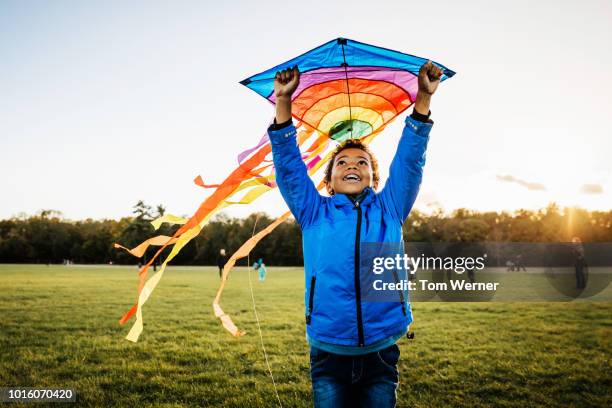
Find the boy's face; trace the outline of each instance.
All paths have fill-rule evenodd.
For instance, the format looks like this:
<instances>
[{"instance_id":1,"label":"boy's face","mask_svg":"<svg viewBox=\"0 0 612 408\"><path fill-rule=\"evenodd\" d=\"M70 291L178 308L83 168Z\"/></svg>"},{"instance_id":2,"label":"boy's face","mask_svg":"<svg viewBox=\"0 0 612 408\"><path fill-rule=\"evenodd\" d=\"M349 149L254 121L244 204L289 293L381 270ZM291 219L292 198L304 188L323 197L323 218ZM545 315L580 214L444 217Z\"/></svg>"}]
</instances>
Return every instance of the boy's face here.
<instances>
[{"instance_id":1,"label":"boy's face","mask_svg":"<svg viewBox=\"0 0 612 408\"><path fill-rule=\"evenodd\" d=\"M329 194L337 193L346 194L359 194L367 187L371 187L372 179L372 172L371 159L368 153L358 148L347 148L339 153L336 157L333 164L330 180L326 187Z\"/></svg>"}]
</instances>

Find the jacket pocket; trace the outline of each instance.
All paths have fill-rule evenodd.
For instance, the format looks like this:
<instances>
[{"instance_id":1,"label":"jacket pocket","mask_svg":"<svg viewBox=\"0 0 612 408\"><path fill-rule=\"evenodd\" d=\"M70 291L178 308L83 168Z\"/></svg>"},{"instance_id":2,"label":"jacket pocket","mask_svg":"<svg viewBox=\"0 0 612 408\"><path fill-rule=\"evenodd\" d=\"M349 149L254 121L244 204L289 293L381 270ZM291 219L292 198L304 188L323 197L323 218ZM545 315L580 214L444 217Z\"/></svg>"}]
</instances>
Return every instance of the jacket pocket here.
<instances>
[{"instance_id":1,"label":"jacket pocket","mask_svg":"<svg viewBox=\"0 0 612 408\"><path fill-rule=\"evenodd\" d=\"M311 279L311 281L309 295L308 307L306 317L306 324L310 326L313 308L314 296L315 290L316 278L314 275Z\"/></svg>"},{"instance_id":2,"label":"jacket pocket","mask_svg":"<svg viewBox=\"0 0 612 408\"><path fill-rule=\"evenodd\" d=\"M311 369L318 367L326 362L331 357L331 353L326 352L322 350L311 347L310 357L310 361Z\"/></svg>"},{"instance_id":3,"label":"jacket pocket","mask_svg":"<svg viewBox=\"0 0 612 408\"><path fill-rule=\"evenodd\" d=\"M379 351L376 354L379 360L384 366L393 370L397 370L397 366L400 356L400 352L399 348L396 343L384 349Z\"/></svg>"},{"instance_id":4,"label":"jacket pocket","mask_svg":"<svg viewBox=\"0 0 612 408\"><path fill-rule=\"evenodd\" d=\"M398 291L399 297L399 301L401 305L403 314L405 316L407 315L406 306L406 304L403 293L403 290L399 290L401 291ZM393 271L393 275L396 286L399 282L399 279L396 271L394 269Z\"/></svg>"}]
</instances>

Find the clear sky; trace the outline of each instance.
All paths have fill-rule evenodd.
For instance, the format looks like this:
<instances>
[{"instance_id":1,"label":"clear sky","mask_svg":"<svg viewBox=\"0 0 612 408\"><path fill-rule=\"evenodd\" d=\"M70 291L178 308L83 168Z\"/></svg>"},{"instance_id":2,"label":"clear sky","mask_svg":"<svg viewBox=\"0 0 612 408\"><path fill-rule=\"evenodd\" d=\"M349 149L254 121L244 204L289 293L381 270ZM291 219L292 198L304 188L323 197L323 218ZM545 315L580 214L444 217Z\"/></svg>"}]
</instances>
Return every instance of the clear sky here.
<instances>
[{"instance_id":1,"label":"clear sky","mask_svg":"<svg viewBox=\"0 0 612 408\"><path fill-rule=\"evenodd\" d=\"M481 210L506 210L543 207L551 201L593 209L612 209L612 47L612 4L609 0L561 1L318 1L297 2L247 1L164 1L1 1L0 7L0 218L47 209L59 210L70 219L130 216L131 207L140 199L152 205L163 203L171 214L190 215L208 193L191 182L200 173L209 184L221 181L236 165L236 154L258 142L273 115L273 106L237 82L329 40L341 36L437 60L456 71L458 75L441 85L431 104L434 122L424 180L416 207L425 210L438 204L448 211L461 206ZM401 130L402 116L371 145L381 164L384 178ZM236 206L225 211L238 217L259 209L276 216L286 209L276 190L249 206Z\"/></svg>"}]
</instances>

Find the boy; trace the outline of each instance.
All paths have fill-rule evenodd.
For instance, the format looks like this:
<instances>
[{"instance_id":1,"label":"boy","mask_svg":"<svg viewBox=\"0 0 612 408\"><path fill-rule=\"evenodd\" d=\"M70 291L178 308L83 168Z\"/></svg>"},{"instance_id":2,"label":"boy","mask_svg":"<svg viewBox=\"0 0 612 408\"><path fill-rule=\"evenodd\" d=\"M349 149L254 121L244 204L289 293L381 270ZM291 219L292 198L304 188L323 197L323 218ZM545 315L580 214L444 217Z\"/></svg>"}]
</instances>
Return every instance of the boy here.
<instances>
[{"instance_id":1,"label":"boy","mask_svg":"<svg viewBox=\"0 0 612 408\"><path fill-rule=\"evenodd\" d=\"M416 198L421 181L428 135L433 123L429 118L430 100L440 81L442 71L429 61L421 67L418 80L419 88L412 115L408 117L385 187L377 194L378 174L376 160L367 148L358 141L350 140L336 149L325 174L326 187L330 197L321 196L310 179L295 140L296 131L291 119L291 97L300 82L297 66L277 73L274 88L277 103L275 121L268 130L273 152L277 183L283 197L302 229L306 284L305 294L307 338L311 348L311 376L315 407L394 407L396 401L399 349L395 343L405 334L413 318L408 302L362 302L359 272L360 248L362 242L402 242L402 226Z\"/></svg>"}]
</instances>

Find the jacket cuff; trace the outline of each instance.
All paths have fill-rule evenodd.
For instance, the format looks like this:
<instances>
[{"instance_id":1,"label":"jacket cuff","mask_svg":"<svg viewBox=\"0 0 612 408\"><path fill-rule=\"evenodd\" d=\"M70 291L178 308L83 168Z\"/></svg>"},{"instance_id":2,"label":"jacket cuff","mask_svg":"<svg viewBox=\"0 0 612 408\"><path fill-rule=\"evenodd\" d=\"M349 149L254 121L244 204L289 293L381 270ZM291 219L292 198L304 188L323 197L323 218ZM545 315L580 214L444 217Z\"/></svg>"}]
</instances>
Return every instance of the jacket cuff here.
<instances>
[{"instance_id":1,"label":"jacket cuff","mask_svg":"<svg viewBox=\"0 0 612 408\"><path fill-rule=\"evenodd\" d=\"M291 118L286 121L282 123L278 124L276 123L276 119L274 119L273 123L269 126L268 131L273 130L279 130L284 128L287 127L292 124L292 118Z\"/></svg>"},{"instance_id":2,"label":"jacket cuff","mask_svg":"<svg viewBox=\"0 0 612 408\"><path fill-rule=\"evenodd\" d=\"M414 109L413 108L413 112L410 116L414 119L420 122L429 123L433 124L433 121L430 119L431 111L429 110L427 115L424 115L418 112Z\"/></svg>"},{"instance_id":3,"label":"jacket cuff","mask_svg":"<svg viewBox=\"0 0 612 408\"><path fill-rule=\"evenodd\" d=\"M433 125L433 121L430 120L426 122L419 121L413 118L413 115L406 117L405 124L406 122L406 126L410 127L414 133L420 136L427 137L429 134Z\"/></svg>"},{"instance_id":4,"label":"jacket cuff","mask_svg":"<svg viewBox=\"0 0 612 408\"><path fill-rule=\"evenodd\" d=\"M295 139L297 132L291 120L290 120L279 125L273 123L268 129L268 136L272 145L278 145L286 143ZM274 129L273 127L277 126L280 128Z\"/></svg>"}]
</instances>

